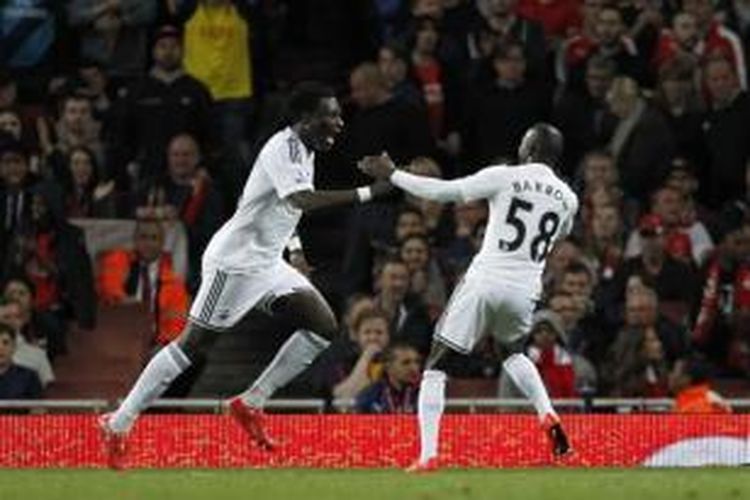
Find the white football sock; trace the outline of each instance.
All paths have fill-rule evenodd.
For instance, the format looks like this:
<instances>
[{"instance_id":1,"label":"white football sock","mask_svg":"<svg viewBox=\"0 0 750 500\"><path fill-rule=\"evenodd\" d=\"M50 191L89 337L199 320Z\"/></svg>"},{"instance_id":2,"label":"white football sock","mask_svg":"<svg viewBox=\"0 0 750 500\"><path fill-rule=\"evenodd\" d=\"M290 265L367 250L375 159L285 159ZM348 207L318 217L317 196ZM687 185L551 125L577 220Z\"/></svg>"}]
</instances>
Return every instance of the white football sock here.
<instances>
[{"instance_id":1,"label":"white football sock","mask_svg":"<svg viewBox=\"0 0 750 500\"><path fill-rule=\"evenodd\" d=\"M107 424L113 432L122 433L129 431L139 414L168 388L172 381L190 366L191 362L187 356L176 342L173 342L163 348L151 359L126 398L112 415Z\"/></svg>"},{"instance_id":2,"label":"white football sock","mask_svg":"<svg viewBox=\"0 0 750 500\"><path fill-rule=\"evenodd\" d=\"M288 383L308 367L320 353L324 351L331 343L327 340L312 332L304 330L297 330L282 346L270 364L256 380L251 387L239 396L247 405L258 408L262 408L268 398L272 396L274 392Z\"/></svg>"},{"instance_id":3,"label":"white football sock","mask_svg":"<svg viewBox=\"0 0 750 500\"><path fill-rule=\"evenodd\" d=\"M556 415L543 382L536 367L532 361L524 354L517 353L508 357L503 363L503 367L518 388L532 403L541 419L548 414Z\"/></svg>"},{"instance_id":4,"label":"white football sock","mask_svg":"<svg viewBox=\"0 0 750 500\"><path fill-rule=\"evenodd\" d=\"M440 420L444 410L446 374L438 370L426 370L423 372L418 399L418 415L421 449L419 462L423 464L438 455L438 447Z\"/></svg>"}]
</instances>

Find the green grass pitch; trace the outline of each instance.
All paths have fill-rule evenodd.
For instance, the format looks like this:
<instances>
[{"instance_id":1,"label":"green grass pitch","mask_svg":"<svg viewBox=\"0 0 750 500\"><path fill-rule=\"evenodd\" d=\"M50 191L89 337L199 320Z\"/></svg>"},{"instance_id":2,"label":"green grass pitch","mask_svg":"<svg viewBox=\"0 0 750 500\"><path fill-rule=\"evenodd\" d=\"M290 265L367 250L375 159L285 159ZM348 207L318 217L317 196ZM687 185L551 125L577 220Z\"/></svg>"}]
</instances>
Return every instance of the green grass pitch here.
<instances>
[{"instance_id":1,"label":"green grass pitch","mask_svg":"<svg viewBox=\"0 0 750 500\"><path fill-rule=\"evenodd\" d=\"M0 499L5 500L89 500L223 500L227 499L270 500L322 500L326 499L369 500L411 499L420 500L469 500L473 499L518 500L548 499L553 500L668 500L672 499L695 500L750 499L750 469L706 468L701 469L561 469L471 470L447 470L425 475L412 476L397 470L138 470L121 473L97 470L0 470Z\"/></svg>"}]
</instances>

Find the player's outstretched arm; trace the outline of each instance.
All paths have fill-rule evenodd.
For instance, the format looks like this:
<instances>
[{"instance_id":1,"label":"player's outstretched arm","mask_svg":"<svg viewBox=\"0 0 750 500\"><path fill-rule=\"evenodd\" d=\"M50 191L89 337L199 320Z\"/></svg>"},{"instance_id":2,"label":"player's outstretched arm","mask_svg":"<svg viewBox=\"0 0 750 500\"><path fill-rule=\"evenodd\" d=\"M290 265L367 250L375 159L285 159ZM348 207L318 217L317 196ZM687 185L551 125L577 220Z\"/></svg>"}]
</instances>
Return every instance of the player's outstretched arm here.
<instances>
[{"instance_id":1,"label":"player's outstretched arm","mask_svg":"<svg viewBox=\"0 0 750 500\"><path fill-rule=\"evenodd\" d=\"M395 168L394 164L387 154L377 156L368 156L358 163L358 168L364 173L378 180L387 180L397 187L413 195L439 202L461 202L466 201L464 185L464 179L446 180L412 174Z\"/></svg>"},{"instance_id":2,"label":"player's outstretched arm","mask_svg":"<svg viewBox=\"0 0 750 500\"><path fill-rule=\"evenodd\" d=\"M392 190L391 186L385 182L377 182L369 186L354 189L342 190L305 190L292 193L287 196L287 200L295 207L305 212L313 211L319 209L357 203L364 203L388 193Z\"/></svg>"}]
</instances>

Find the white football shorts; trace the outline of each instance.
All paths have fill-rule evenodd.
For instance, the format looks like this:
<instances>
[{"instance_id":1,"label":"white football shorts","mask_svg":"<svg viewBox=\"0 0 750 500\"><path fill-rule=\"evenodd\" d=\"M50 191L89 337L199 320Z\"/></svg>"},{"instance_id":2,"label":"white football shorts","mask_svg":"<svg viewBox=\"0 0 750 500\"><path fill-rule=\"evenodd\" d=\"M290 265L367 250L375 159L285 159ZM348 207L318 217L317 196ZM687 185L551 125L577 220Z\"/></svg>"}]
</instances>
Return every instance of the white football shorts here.
<instances>
[{"instance_id":1,"label":"white football shorts","mask_svg":"<svg viewBox=\"0 0 750 500\"><path fill-rule=\"evenodd\" d=\"M484 335L493 335L498 342L507 345L514 344L524 338L530 331L533 314L538 296L538 287L532 286L525 280L520 280L518 275L494 272L484 269L474 269L470 268L453 293L435 329L434 338L461 353L469 353Z\"/></svg>"},{"instance_id":2,"label":"white football shorts","mask_svg":"<svg viewBox=\"0 0 750 500\"><path fill-rule=\"evenodd\" d=\"M318 293L308 279L285 261L281 261L278 265L268 270L256 273L244 273L231 272L211 267L204 267L202 274L202 282L190 309L189 318L191 322L210 330L226 330L236 325L251 309L264 309L270 312L270 305L277 298L301 290L311 290Z\"/></svg>"}]
</instances>

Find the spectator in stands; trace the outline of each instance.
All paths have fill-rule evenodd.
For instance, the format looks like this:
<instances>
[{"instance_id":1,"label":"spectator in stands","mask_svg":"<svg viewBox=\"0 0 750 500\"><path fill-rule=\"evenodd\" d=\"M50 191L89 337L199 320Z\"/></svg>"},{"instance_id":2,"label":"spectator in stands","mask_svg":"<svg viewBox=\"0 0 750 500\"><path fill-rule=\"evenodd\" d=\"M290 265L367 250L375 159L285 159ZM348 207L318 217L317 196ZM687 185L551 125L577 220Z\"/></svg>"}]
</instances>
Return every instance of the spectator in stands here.
<instances>
[{"instance_id":1,"label":"spectator in stands","mask_svg":"<svg viewBox=\"0 0 750 500\"><path fill-rule=\"evenodd\" d=\"M154 217L158 213L180 221L184 224L188 234L189 274L187 280L191 290L196 289L200 275L200 261L202 254L212 235L218 230L224 219L223 198L214 186L212 179L202 162L202 158L198 142L186 132L172 137L167 150L167 171L165 176L155 182L139 197L138 217ZM154 206L158 202L163 202L162 206Z\"/></svg>"},{"instance_id":2,"label":"spectator in stands","mask_svg":"<svg viewBox=\"0 0 750 500\"><path fill-rule=\"evenodd\" d=\"M113 137L118 138L111 146L113 150L111 166L116 172L119 190L130 188L137 191L142 183L159 176L163 171L163 156L169 140L179 132L187 132L204 142L209 136L210 94L203 84L186 73L182 67L183 53L181 35L177 28L163 25L156 33L152 52L154 64L148 75L141 78L120 92L113 111Z\"/></svg>"},{"instance_id":3,"label":"spectator in stands","mask_svg":"<svg viewBox=\"0 0 750 500\"><path fill-rule=\"evenodd\" d=\"M564 60L565 74L564 81L573 86L580 86L583 82L586 60L596 55L613 61L616 67L616 76L624 75L642 84L648 83L648 76L647 67L634 40L628 35L622 12L616 5L604 5L598 9L594 36L583 34L576 35L565 44Z\"/></svg>"},{"instance_id":4,"label":"spectator in stands","mask_svg":"<svg viewBox=\"0 0 750 500\"><path fill-rule=\"evenodd\" d=\"M253 34L257 38L256 26L251 23L258 3L245 0L184 0L179 3L178 16L185 21L184 35L185 45L185 68L188 73L203 83L209 90L213 99L212 113L213 117L213 143L221 147L223 161L219 163L222 179L237 195L247 176L246 160L249 154L250 117L255 106Z\"/></svg>"},{"instance_id":5,"label":"spectator in stands","mask_svg":"<svg viewBox=\"0 0 750 500\"><path fill-rule=\"evenodd\" d=\"M612 300L616 303L620 302L624 296L627 282L630 276L637 274L652 282L660 300L681 310L683 314L695 303L699 280L694 266L683 262L671 256L666 249L665 229L661 218L654 214L647 214L640 219L638 230L642 243L642 251L640 255L629 258L623 262L612 283L613 289Z\"/></svg>"},{"instance_id":6,"label":"spectator in stands","mask_svg":"<svg viewBox=\"0 0 750 500\"><path fill-rule=\"evenodd\" d=\"M16 350L13 356L13 362L18 365L33 370L37 375L44 388L56 379L47 353L43 348L36 344L27 340L23 333L25 328L23 307L20 303L2 300L0 303L0 325L4 325L10 327L15 333Z\"/></svg>"},{"instance_id":7,"label":"spectator in stands","mask_svg":"<svg viewBox=\"0 0 750 500\"><path fill-rule=\"evenodd\" d=\"M625 308L624 325L618 336L628 335L634 330L643 330L658 337L661 344L665 359L671 362L684 355L687 349L687 339L688 335L685 328L670 321L663 315L659 313L659 302L660 298L652 288L635 289L626 295L625 302Z\"/></svg>"},{"instance_id":8,"label":"spectator in stands","mask_svg":"<svg viewBox=\"0 0 750 500\"><path fill-rule=\"evenodd\" d=\"M585 83L582 87L572 86L566 88L562 96L556 103L553 115L553 121L560 129L566 140L564 165L565 169L563 173L569 178L573 178L575 166L579 164L586 152L605 147L608 134L608 126L612 120L607 111L606 96L608 90L615 75L616 68L614 62L601 56L595 56L588 59L586 64Z\"/></svg>"},{"instance_id":9,"label":"spectator in stands","mask_svg":"<svg viewBox=\"0 0 750 500\"><path fill-rule=\"evenodd\" d=\"M719 56L731 62L739 81L741 89L747 89L747 73L745 59L741 42L737 34L726 27L715 15L714 5L711 0L683 0L682 9L695 17L697 24L700 38L705 46L704 51L705 56L710 57Z\"/></svg>"},{"instance_id":10,"label":"spectator in stands","mask_svg":"<svg viewBox=\"0 0 750 500\"><path fill-rule=\"evenodd\" d=\"M327 360L326 366L328 387L332 396L338 399L352 399L374 381L379 380L382 374L382 355L390 341L389 320L383 312L376 309L364 309L355 319L353 325L355 336L354 342L348 350L341 350L335 358Z\"/></svg>"},{"instance_id":11,"label":"spectator in stands","mask_svg":"<svg viewBox=\"0 0 750 500\"><path fill-rule=\"evenodd\" d=\"M369 154L378 154L386 149L398 164L404 164L416 157L428 155L432 151L433 145L426 115L423 108L395 98L389 89L388 81L375 63L363 63L353 70L350 77L350 85L352 102L356 107L349 121L349 125L344 137L347 161L353 162Z\"/></svg>"},{"instance_id":12,"label":"spectator in stands","mask_svg":"<svg viewBox=\"0 0 750 500\"><path fill-rule=\"evenodd\" d=\"M623 246L624 234L620 211L616 205L600 205L593 211L589 230L585 232L586 240L585 254L593 261L594 269L596 270L597 282L608 282L613 279L623 259Z\"/></svg>"},{"instance_id":13,"label":"spectator in stands","mask_svg":"<svg viewBox=\"0 0 750 500\"><path fill-rule=\"evenodd\" d=\"M31 189L38 181L37 177L29 171L29 160L26 148L16 139L3 134L0 138L0 257L0 265L8 259L7 254L12 237L19 229L26 226L31 216Z\"/></svg>"},{"instance_id":14,"label":"spectator in stands","mask_svg":"<svg viewBox=\"0 0 750 500\"><path fill-rule=\"evenodd\" d=\"M742 90L738 76L732 65L728 60L720 58L710 58L704 65L703 73L708 94L710 107L704 125L709 161L701 175L701 183L703 187L705 200L711 208L718 209L726 200L737 199L743 197L745 166L750 158L750 141L746 141L747 125L750 120L750 97L747 92ZM705 0L689 0L693 2L699 2Z\"/></svg>"},{"instance_id":15,"label":"spectator in stands","mask_svg":"<svg viewBox=\"0 0 750 500\"><path fill-rule=\"evenodd\" d=\"M42 395L42 386L36 373L29 369L17 365L13 362L13 358L16 348L15 334L9 326L0 323L0 399L39 399Z\"/></svg>"},{"instance_id":16,"label":"spectator in stands","mask_svg":"<svg viewBox=\"0 0 750 500\"><path fill-rule=\"evenodd\" d=\"M697 21L694 15L688 12L680 11L673 16L671 29L662 27L654 49L651 62L654 70L661 72L663 67L676 59L688 60L694 64L699 64L705 52L705 44L701 42L701 36L699 32Z\"/></svg>"},{"instance_id":17,"label":"spectator in stands","mask_svg":"<svg viewBox=\"0 0 750 500\"><path fill-rule=\"evenodd\" d=\"M543 26L545 36L550 47L556 47L563 40L577 30L581 23L581 13L578 2L571 0L520 0L517 11L521 15L528 19L538 22Z\"/></svg>"},{"instance_id":18,"label":"spectator in stands","mask_svg":"<svg viewBox=\"0 0 750 500\"><path fill-rule=\"evenodd\" d=\"M84 60L77 67L75 94L88 98L91 104L93 117L98 121L106 125L109 119L109 113L112 102L112 98L110 84L110 77L101 63L94 61Z\"/></svg>"},{"instance_id":19,"label":"spectator in stands","mask_svg":"<svg viewBox=\"0 0 750 500\"><path fill-rule=\"evenodd\" d=\"M410 284L409 289L410 293L419 297L426 306L430 320L435 322L443 310L447 297L447 288L444 276L441 268L426 237L418 234L412 234L404 239L401 243L400 252L400 257L406 265L409 271Z\"/></svg>"},{"instance_id":20,"label":"spectator in stands","mask_svg":"<svg viewBox=\"0 0 750 500\"><path fill-rule=\"evenodd\" d=\"M140 76L146 66L146 59L148 31L152 23L156 20L157 8L156 2L137 0L72 0L67 5L69 25L79 34L80 57L104 65L110 75L120 78L131 78Z\"/></svg>"},{"instance_id":21,"label":"spectator in stands","mask_svg":"<svg viewBox=\"0 0 750 500\"><path fill-rule=\"evenodd\" d=\"M643 398L666 397L668 393L668 373L669 367L665 357L663 343L652 329L635 328L622 330L612 348L608 362L600 369L600 373L606 382L607 394L613 397L636 397Z\"/></svg>"},{"instance_id":22,"label":"spectator in stands","mask_svg":"<svg viewBox=\"0 0 750 500\"><path fill-rule=\"evenodd\" d=\"M558 283L561 278L564 271L571 262L583 260L583 254L580 246L577 241L571 238L566 238L555 245L550 252L543 277L544 284L547 290L554 288L554 284Z\"/></svg>"},{"instance_id":23,"label":"spectator in stands","mask_svg":"<svg viewBox=\"0 0 750 500\"><path fill-rule=\"evenodd\" d=\"M710 360L724 373L744 375L750 373L750 366L746 357L750 344L750 333L747 326L750 322L750 249L750 227L747 208L740 204L731 204L722 211L720 218L722 222L717 250L708 263L699 310L692 334L693 345L708 355Z\"/></svg>"},{"instance_id":24,"label":"spectator in stands","mask_svg":"<svg viewBox=\"0 0 750 500\"><path fill-rule=\"evenodd\" d=\"M383 375L379 380L362 391L357 396L355 405L358 412L365 413L389 414L396 413L416 413L417 407L417 400L421 370L421 358L417 350L408 344L396 343L389 346L383 354Z\"/></svg>"},{"instance_id":25,"label":"spectator in stands","mask_svg":"<svg viewBox=\"0 0 750 500\"><path fill-rule=\"evenodd\" d=\"M675 140L675 153L701 165L706 161L705 141L703 128L704 108L697 82L697 66L691 61L682 57L676 57L660 67L658 75L658 84L655 102L667 119L670 129Z\"/></svg>"},{"instance_id":26,"label":"spectator in stands","mask_svg":"<svg viewBox=\"0 0 750 500\"><path fill-rule=\"evenodd\" d=\"M7 140L12 139L18 141L22 141L23 137L23 126L21 116L16 112L11 109L5 109L0 107L0 130L9 136Z\"/></svg>"},{"instance_id":27,"label":"spectator in stands","mask_svg":"<svg viewBox=\"0 0 750 500\"><path fill-rule=\"evenodd\" d=\"M401 44L391 41L381 46L378 52L378 65L381 72L387 81L389 90L395 99L400 99L415 105L424 105L424 96L412 78L411 63L408 52Z\"/></svg>"},{"instance_id":28,"label":"spectator in stands","mask_svg":"<svg viewBox=\"0 0 750 500\"><path fill-rule=\"evenodd\" d=\"M18 335L23 336L23 341L16 344L26 344L42 350L46 358L54 360L57 355L65 352L64 337L65 327L56 316L48 312L35 309L36 293L33 283L23 276L11 276L4 282L2 292L2 299L8 306L5 311L8 321ZM47 378L45 372L43 379Z\"/></svg>"},{"instance_id":29,"label":"spectator in stands","mask_svg":"<svg viewBox=\"0 0 750 500\"><path fill-rule=\"evenodd\" d=\"M445 205L434 201L421 198L405 193L404 199L407 206L416 208L421 212L426 235L432 244L441 246L452 239L452 224L450 211L446 209ZM431 158L425 157L417 157L406 166L406 170L412 174L438 178L444 178L443 170L439 164ZM476 205L460 205L465 208L472 208ZM482 203L475 206L483 207ZM484 215L486 219L486 210Z\"/></svg>"},{"instance_id":30,"label":"spectator in stands","mask_svg":"<svg viewBox=\"0 0 750 500\"><path fill-rule=\"evenodd\" d=\"M153 317L153 335L150 347L166 345L180 334L185 324L188 309L189 297L184 282L174 271L170 256L163 251L164 241L164 229L161 222L154 220L139 220L135 228L133 250L114 250L104 253L99 260L97 283L100 301L105 304L140 303L146 304Z\"/></svg>"},{"instance_id":31,"label":"spectator in stands","mask_svg":"<svg viewBox=\"0 0 750 500\"><path fill-rule=\"evenodd\" d=\"M411 53L412 71L414 80L419 86L427 114L428 122L433 139L442 150L453 156L458 155L460 144L458 135L459 115L461 107L460 97L461 93L458 82L458 77L453 72L457 70L443 59L438 52L440 39L442 35L436 21L428 17L416 19L414 35L411 45Z\"/></svg>"},{"instance_id":32,"label":"spectator in stands","mask_svg":"<svg viewBox=\"0 0 750 500\"><path fill-rule=\"evenodd\" d=\"M614 80L607 96L610 111L618 118L617 126L609 144L609 151L616 160L622 187L628 196L642 200L645 194L651 192L665 180L674 151L674 140L666 120L662 114L642 97L638 84L632 78L620 77Z\"/></svg>"},{"instance_id":33,"label":"spectator in stands","mask_svg":"<svg viewBox=\"0 0 750 500\"><path fill-rule=\"evenodd\" d=\"M741 39L744 50L745 61L747 62L750 55L750 16L748 13L748 4L746 0L729 0L716 5L721 11L716 14L722 19L722 24L738 35Z\"/></svg>"},{"instance_id":34,"label":"spectator in stands","mask_svg":"<svg viewBox=\"0 0 750 500\"><path fill-rule=\"evenodd\" d=\"M673 411L678 413L703 414L713 413L718 414L732 413L731 407L711 387L708 364L696 356L676 361L669 376L669 388L675 399L675 405Z\"/></svg>"},{"instance_id":35,"label":"spectator in stands","mask_svg":"<svg viewBox=\"0 0 750 500\"><path fill-rule=\"evenodd\" d=\"M595 378L595 372L588 362L579 358L577 363L574 359L574 355L567 346L562 321L557 314L549 310L541 310L535 313L530 332L528 344L525 349L527 356L534 362L551 397L556 398L572 398L578 396L577 385L577 371L589 378ZM504 398L520 397L520 393L515 387L505 371L500 374L499 389L499 397ZM577 368L576 364L583 368Z\"/></svg>"},{"instance_id":36,"label":"spectator in stands","mask_svg":"<svg viewBox=\"0 0 750 500\"><path fill-rule=\"evenodd\" d=\"M49 164L63 164L65 158L72 148L81 146L90 150L94 155L101 170L96 173L101 178L107 178L111 175L104 167L104 146L101 136L101 124L93 118L92 105L88 98L76 95L69 95L62 98L60 105L60 117L54 125L53 130L48 129L46 120L40 120L38 126L41 147Z\"/></svg>"},{"instance_id":37,"label":"spectator in stands","mask_svg":"<svg viewBox=\"0 0 750 500\"><path fill-rule=\"evenodd\" d=\"M357 337L355 324L356 325L361 314L371 309L375 309L374 299L371 295L362 293L355 293L347 298L341 321L341 325L343 329L342 334L343 339L352 341L356 341Z\"/></svg>"},{"instance_id":38,"label":"spectator in stands","mask_svg":"<svg viewBox=\"0 0 750 500\"><path fill-rule=\"evenodd\" d=\"M116 214L115 184L113 180L101 181L97 160L93 152L84 146L74 146L67 153L64 169L56 175L62 186L65 199L65 218L113 218Z\"/></svg>"},{"instance_id":39,"label":"spectator in stands","mask_svg":"<svg viewBox=\"0 0 750 500\"><path fill-rule=\"evenodd\" d=\"M675 189L668 187L661 187L652 196L651 213L659 218L659 223L663 226L666 252L672 257L686 262L697 268L703 264L713 249L713 242L707 229L702 222L687 218L685 200L681 193ZM628 240L625 253L626 258L635 257L641 253L642 242L639 231L633 231ZM684 223L690 222L689 226ZM653 222L657 222L655 218Z\"/></svg>"},{"instance_id":40,"label":"spectator in stands","mask_svg":"<svg viewBox=\"0 0 750 500\"><path fill-rule=\"evenodd\" d=\"M401 259L389 259L380 265L377 276L375 304L388 316L392 340L406 341L418 348L423 353L428 351L431 340L431 325L426 307L419 297L409 293L409 269Z\"/></svg>"},{"instance_id":41,"label":"spectator in stands","mask_svg":"<svg viewBox=\"0 0 750 500\"><path fill-rule=\"evenodd\" d=\"M496 36L496 44L506 44L512 41L517 41L522 45L524 58L527 63L529 75L534 78L544 78L548 72L546 66L547 44L545 39L543 26L539 23L519 15L517 7L517 0L478 0L478 9L482 17L480 26L475 29L472 39L476 47L478 41L480 28L487 29Z\"/></svg>"},{"instance_id":42,"label":"spectator in stands","mask_svg":"<svg viewBox=\"0 0 750 500\"><path fill-rule=\"evenodd\" d=\"M526 61L523 46L517 42L508 42L497 47L492 60L494 74L492 81L478 88L467 104L464 128L464 136L468 149L474 155L470 158L475 169L479 166L497 162L498 158L515 158L517 147L524 132L532 125L547 118L551 104L549 89L543 84L528 77ZM464 171L460 174L468 174L472 171Z\"/></svg>"}]
</instances>

